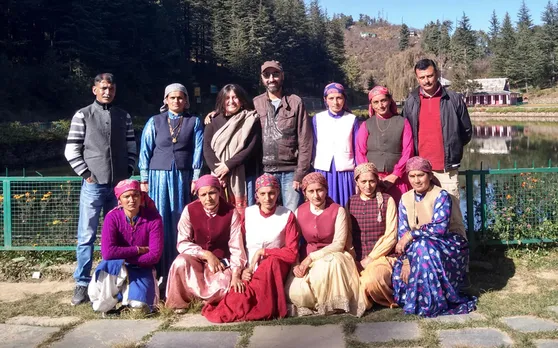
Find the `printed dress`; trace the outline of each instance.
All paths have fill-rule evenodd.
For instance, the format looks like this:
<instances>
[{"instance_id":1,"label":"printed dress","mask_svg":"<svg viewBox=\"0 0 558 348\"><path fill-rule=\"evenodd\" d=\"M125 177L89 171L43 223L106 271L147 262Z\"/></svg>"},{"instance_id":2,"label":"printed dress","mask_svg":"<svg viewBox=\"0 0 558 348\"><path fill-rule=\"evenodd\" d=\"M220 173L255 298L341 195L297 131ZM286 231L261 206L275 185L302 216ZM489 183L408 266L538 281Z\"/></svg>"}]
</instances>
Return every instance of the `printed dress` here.
<instances>
[{"instance_id":1,"label":"printed dress","mask_svg":"<svg viewBox=\"0 0 558 348\"><path fill-rule=\"evenodd\" d=\"M413 190L404 194L399 206L399 240L406 232L411 231L413 241L407 245L405 255L395 262L393 274L394 300L403 308L405 313L429 317L452 314L466 314L476 309L476 298L470 298L458 293L465 276L469 250L468 243L464 236L461 228L455 233L453 226L457 226L461 217L452 210L452 200L448 193L435 185L432 190L423 195L419 195ZM410 273L407 285L402 281L400 276L403 265L408 262L410 266Z\"/></svg>"}]
</instances>

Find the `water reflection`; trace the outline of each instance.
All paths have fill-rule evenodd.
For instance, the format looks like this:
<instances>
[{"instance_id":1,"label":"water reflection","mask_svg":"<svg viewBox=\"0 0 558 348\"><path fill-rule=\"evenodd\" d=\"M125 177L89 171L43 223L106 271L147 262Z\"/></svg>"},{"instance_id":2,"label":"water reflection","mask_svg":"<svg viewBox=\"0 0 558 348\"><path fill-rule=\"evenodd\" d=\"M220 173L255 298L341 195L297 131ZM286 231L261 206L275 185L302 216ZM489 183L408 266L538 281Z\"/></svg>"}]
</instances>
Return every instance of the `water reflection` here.
<instances>
[{"instance_id":1,"label":"water reflection","mask_svg":"<svg viewBox=\"0 0 558 348\"><path fill-rule=\"evenodd\" d=\"M474 125L473 130L473 140L466 146L461 168L462 170L471 169L482 169L488 169L505 168L511 168L515 166L519 168L540 167L548 167L550 159L552 166L558 165L558 125L530 125L520 126L502 125L490 126Z\"/></svg>"}]
</instances>

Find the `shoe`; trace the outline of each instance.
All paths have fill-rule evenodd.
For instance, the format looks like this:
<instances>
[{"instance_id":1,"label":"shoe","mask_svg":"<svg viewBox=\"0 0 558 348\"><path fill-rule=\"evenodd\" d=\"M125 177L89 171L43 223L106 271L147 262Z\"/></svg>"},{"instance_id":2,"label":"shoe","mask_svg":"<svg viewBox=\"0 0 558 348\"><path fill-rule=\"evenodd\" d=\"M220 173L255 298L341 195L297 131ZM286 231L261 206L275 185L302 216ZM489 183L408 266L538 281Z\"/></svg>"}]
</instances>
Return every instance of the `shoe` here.
<instances>
[{"instance_id":1,"label":"shoe","mask_svg":"<svg viewBox=\"0 0 558 348\"><path fill-rule=\"evenodd\" d=\"M81 304L85 302L89 302L89 298L87 292L87 288L86 286L76 285L73 296L71 300L71 305L74 306Z\"/></svg>"}]
</instances>

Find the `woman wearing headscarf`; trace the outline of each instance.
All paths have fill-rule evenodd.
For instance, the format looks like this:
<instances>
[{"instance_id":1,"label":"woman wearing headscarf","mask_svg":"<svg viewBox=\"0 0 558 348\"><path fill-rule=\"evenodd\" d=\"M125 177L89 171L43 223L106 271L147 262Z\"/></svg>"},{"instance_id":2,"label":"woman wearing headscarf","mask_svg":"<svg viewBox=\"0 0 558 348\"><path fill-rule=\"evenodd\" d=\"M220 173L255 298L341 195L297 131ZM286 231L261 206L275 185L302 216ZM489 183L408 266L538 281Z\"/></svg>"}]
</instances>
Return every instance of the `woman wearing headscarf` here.
<instances>
[{"instance_id":1,"label":"woman wearing headscarf","mask_svg":"<svg viewBox=\"0 0 558 348\"><path fill-rule=\"evenodd\" d=\"M352 254L353 250L350 239L347 215L345 209L328 198L328 183L323 175L315 172L305 176L302 182L302 189L307 201L300 206L295 213L304 240L299 249L299 256L302 261L294 267L287 283L288 298L294 306L294 315L318 314L322 315L343 312L361 316L369 306L368 302L363 290L359 285L359 274Z\"/></svg>"},{"instance_id":2,"label":"woman wearing headscarf","mask_svg":"<svg viewBox=\"0 0 558 348\"><path fill-rule=\"evenodd\" d=\"M179 83L172 83L165 88L163 103L160 114L151 117L146 124L142 133L139 161L142 191L148 192L162 217L164 229L165 243L163 254L157 268L158 277L164 277L164 285L171 264L176 257L177 227L183 207L191 201L190 195L193 188L193 182L199 177L202 164L203 125L197 117L188 113L189 103L187 89Z\"/></svg>"},{"instance_id":3,"label":"woman wearing headscarf","mask_svg":"<svg viewBox=\"0 0 558 348\"><path fill-rule=\"evenodd\" d=\"M161 218L156 209L142 199L139 181L127 179L118 183L114 190L119 205L105 216L101 237L101 248L102 260L95 270L92 280L88 288L88 293L95 311L106 312L114 308L118 302L120 293L122 305L152 311L158 302L159 294L154 267L161 257L163 246L163 228Z\"/></svg>"},{"instance_id":4,"label":"woman wearing headscarf","mask_svg":"<svg viewBox=\"0 0 558 348\"><path fill-rule=\"evenodd\" d=\"M321 173L326 179L329 187L328 194L334 202L344 206L349 197L354 194L354 186L353 171L355 167L355 141L358 128L358 120L350 111L347 105L347 100L344 87L338 83L329 83L324 90L324 99L327 110L316 114L312 119L315 143L313 164L316 172Z\"/></svg>"},{"instance_id":5,"label":"woman wearing headscarf","mask_svg":"<svg viewBox=\"0 0 558 348\"><path fill-rule=\"evenodd\" d=\"M247 208L245 214L245 239L247 255L251 265L243 271L243 279L246 285L246 289L243 293L229 292L218 305L206 304L201 312L210 322L226 322L260 320L267 320L286 317L287 313L286 297L284 289L285 281L291 266L296 261L298 250L298 233L294 214L288 209L276 203L281 191L278 180L271 174L264 174L256 180L256 196L257 204Z\"/></svg>"},{"instance_id":6,"label":"woman wearing headscarf","mask_svg":"<svg viewBox=\"0 0 558 348\"><path fill-rule=\"evenodd\" d=\"M216 113L211 123L206 126L204 144L204 158L209 168L225 185L225 195L228 201L243 215L246 207L255 203L254 183L261 170L261 126L258 115L254 110L253 103L243 88L235 84L227 84L218 93L215 107Z\"/></svg>"},{"instance_id":7,"label":"woman wearing headscarf","mask_svg":"<svg viewBox=\"0 0 558 348\"><path fill-rule=\"evenodd\" d=\"M368 93L369 105L369 118L361 124L357 135L356 146L356 159L358 164L370 162L375 164L379 171L379 175L388 193L394 198L396 204L398 204L402 194L408 191L409 187L405 174L405 163L413 155L413 140L411 127L408 121L398 114L397 107L388 89L382 86L376 86Z\"/></svg>"},{"instance_id":8,"label":"woman wearing headscarf","mask_svg":"<svg viewBox=\"0 0 558 348\"><path fill-rule=\"evenodd\" d=\"M243 292L245 287L241 279L241 273L246 263L246 257L243 242L241 217L234 207L225 201L221 194L221 184L217 177L210 175L204 175L196 181L195 188L198 198L184 208L178 227L178 236L177 249L179 254L173 263L170 270L166 293L166 306L179 312L185 311L193 299L197 298L209 303L218 303L230 289L239 292Z\"/></svg>"},{"instance_id":9,"label":"woman wearing headscarf","mask_svg":"<svg viewBox=\"0 0 558 348\"><path fill-rule=\"evenodd\" d=\"M397 306L393 300L392 275L393 265L396 259L393 254L397 239L397 208L393 198L379 189L382 184L379 178L377 169L373 163L362 163L355 168L354 177L359 192L352 196L347 203L346 207L350 220L352 238L357 264L362 271L360 280L365 289L366 295L375 303L388 307Z\"/></svg>"},{"instance_id":10,"label":"woman wearing headscarf","mask_svg":"<svg viewBox=\"0 0 558 348\"><path fill-rule=\"evenodd\" d=\"M476 299L459 293L464 281L468 259L469 247L465 235L465 230L460 212L455 206L459 202L445 190L433 184L432 166L428 160L417 156L408 160L406 170L413 189L404 194L399 205L399 214L398 241L395 251L400 256L394 265L393 276L394 299L404 310L405 314L413 314L426 317L451 314L466 314L476 309Z\"/></svg>"}]
</instances>

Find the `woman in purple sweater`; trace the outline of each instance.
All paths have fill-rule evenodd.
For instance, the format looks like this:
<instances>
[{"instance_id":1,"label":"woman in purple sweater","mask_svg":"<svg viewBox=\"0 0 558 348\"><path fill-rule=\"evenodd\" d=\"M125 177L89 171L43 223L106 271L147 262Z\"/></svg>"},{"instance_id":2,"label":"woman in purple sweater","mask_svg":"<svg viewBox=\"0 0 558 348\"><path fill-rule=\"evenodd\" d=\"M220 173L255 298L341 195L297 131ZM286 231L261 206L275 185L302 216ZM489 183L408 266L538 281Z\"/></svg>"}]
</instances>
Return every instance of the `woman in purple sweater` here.
<instances>
[{"instance_id":1,"label":"woman in purple sweater","mask_svg":"<svg viewBox=\"0 0 558 348\"><path fill-rule=\"evenodd\" d=\"M122 301L123 306L151 310L158 302L159 295L154 268L161 256L163 247L163 229L161 216L151 203L144 201L150 198L141 195L139 182L134 180L122 180L114 189L118 202L118 206L108 213L105 218L102 230L101 251L103 259L96 269L88 289L88 294L91 300L95 311L106 312L114 308L118 302Z\"/></svg>"}]
</instances>

